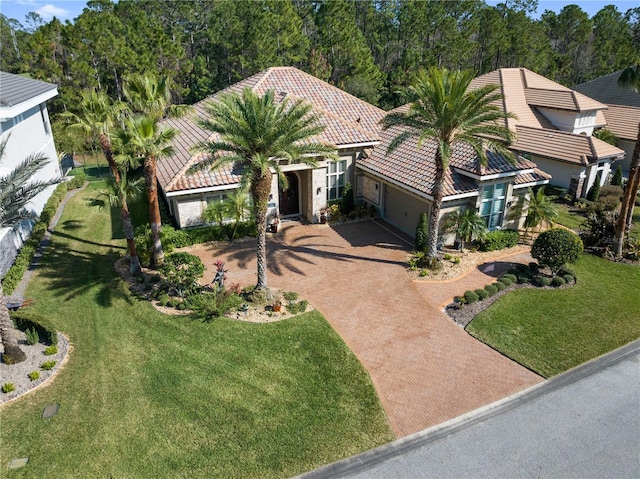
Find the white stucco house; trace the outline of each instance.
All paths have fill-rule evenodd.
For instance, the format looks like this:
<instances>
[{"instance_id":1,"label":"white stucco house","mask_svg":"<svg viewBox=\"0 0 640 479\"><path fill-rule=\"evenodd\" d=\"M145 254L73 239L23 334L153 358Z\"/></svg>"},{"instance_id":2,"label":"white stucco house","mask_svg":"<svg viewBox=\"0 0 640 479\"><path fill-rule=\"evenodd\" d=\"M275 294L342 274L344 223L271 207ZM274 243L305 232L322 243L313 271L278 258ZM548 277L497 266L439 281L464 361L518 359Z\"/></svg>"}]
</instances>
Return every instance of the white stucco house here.
<instances>
[{"instance_id":1,"label":"white stucco house","mask_svg":"<svg viewBox=\"0 0 640 479\"><path fill-rule=\"evenodd\" d=\"M0 72L0 140L7 141L5 148L5 155L0 166L0 176L5 176L28 156L34 153L42 153L50 160L47 166L34 176L34 180L55 178L61 176L46 103L50 99L58 95L57 86L53 84L3 72ZM28 234L32 225L26 224L14 232L8 228L0 229L0 275L5 273L12 263L17 251ZM52 186L40 194L30 203L29 208L38 215L41 211L56 186Z\"/></svg>"},{"instance_id":2,"label":"white stucco house","mask_svg":"<svg viewBox=\"0 0 640 479\"><path fill-rule=\"evenodd\" d=\"M605 128L611 131L618 138L616 146L625 151L625 158L618 163L621 167L624 174L628 176L632 155L639 132L640 118L640 92L618 85L618 79L623 71L621 70L575 86L576 91L606 104L608 108L603 112L606 123Z\"/></svg>"}]
</instances>

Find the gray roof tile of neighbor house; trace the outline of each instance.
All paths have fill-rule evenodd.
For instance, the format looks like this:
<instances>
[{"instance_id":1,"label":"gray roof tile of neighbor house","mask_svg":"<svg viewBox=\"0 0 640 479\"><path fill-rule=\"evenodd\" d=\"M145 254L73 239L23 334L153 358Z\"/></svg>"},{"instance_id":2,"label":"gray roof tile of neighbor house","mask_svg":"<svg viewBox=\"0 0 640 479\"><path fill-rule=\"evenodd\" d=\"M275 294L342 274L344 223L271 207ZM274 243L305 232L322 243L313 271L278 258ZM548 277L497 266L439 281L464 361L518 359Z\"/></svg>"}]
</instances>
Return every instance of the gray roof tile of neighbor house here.
<instances>
[{"instance_id":1,"label":"gray roof tile of neighbor house","mask_svg":"<svg viewBox=\"0 0 640 479\"><path fill-rule=\"evenodd\" d=\"M638 127L640 123L640 107L636 107L620 105L610 104L604 114L607 124L606 128L612 132L616 136L621 139L634 141L638 136Z\"/></svg>"},{"instance_id":2,"label":"gray roof tile of neighbor house","mask_svg":"<svg viewBox=\"0 0 640 479\"><path fill-rule=\"evenodd\" d=\"M57 89L57 85L5 72L0 72L0 106L5 107L12 107L43 94Z\"/></svg>"},{"instance_id":3,"label":"gray roof tile of neighbor house","mask_svg":"<svg viewBox=\"0 0 640 479\"><path fill-rule=\"evenodd\" d=\"M239 175L229 167L213 171L206 169L193 173L187 173L188 169L202 160L202 154L196 154L191 150L195 144L210 137L211 133L199 127L194 118L206 118L205 105L218 99L226 93L239 92L248 87L261 96L268 90L274 90L278 102L287 97L290 101L302 100L312 105L312 112L321 115L321 123L326 129L315 139L323 143L334 145L338 148L356 144L373 144L379 140L379 122L384 115L384 111L357 98L329 84L293 67L272 67L237 83L195 104L193 114L186 118L163 120L164 125L173 127L181 131L174 142L175 153L171 157L158 162L158 179L165 193L183 191L198 188L209 188L235 184L239 181Z\"/></svg>"},{"instance_id":4,"label":"gray roof tile of neighbor house","mask_svg":"<svg viewBox=\"0 0 640 479\"><path fill-rule=\"evenodd\" d=\"M607 75L605 75L576 86L575 90L583 94L609 105L623 105L627 106L640 107L640 92L637 92L630 88L619 86L617 82L623 70L618 71Z\"/></svg>"}]
</instances>

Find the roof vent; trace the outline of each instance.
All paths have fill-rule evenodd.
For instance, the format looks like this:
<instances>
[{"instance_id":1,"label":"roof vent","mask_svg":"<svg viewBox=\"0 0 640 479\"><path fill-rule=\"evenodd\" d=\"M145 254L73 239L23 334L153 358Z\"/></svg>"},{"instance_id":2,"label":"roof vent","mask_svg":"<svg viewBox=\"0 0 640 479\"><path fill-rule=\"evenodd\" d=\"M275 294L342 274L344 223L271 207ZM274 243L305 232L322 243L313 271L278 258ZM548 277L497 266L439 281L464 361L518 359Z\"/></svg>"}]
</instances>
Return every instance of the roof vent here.
<instances>
[{"instance_id":1,"label":"roof vent","mask_svg":"<svg viewBox=\"0 0 640 479\"><path fill-rule=\"evenodd\" d=\"M361 122L361 118L359 116L356 120L357 123L360 123Z\"/></svg>"}]
</instances>

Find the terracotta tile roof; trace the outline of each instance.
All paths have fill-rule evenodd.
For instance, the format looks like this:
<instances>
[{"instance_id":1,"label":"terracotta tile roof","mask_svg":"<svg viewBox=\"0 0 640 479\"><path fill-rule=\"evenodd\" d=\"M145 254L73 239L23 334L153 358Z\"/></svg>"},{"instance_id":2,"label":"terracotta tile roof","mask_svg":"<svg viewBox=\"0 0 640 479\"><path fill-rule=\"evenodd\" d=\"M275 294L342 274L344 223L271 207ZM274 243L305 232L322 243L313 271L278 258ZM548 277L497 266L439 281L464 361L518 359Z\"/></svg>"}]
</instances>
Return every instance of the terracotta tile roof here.
<instances>
[{"instance_id":1,"label":"terracotta tile roof","mask_svg":"<svg viewBox=\"0 0 640 479\"><path fill-rule=\"evenodd\" d=\"M387 148L393 138L402 130L398 126L382 132L381 143L374 148L372 153L358 162L359 167L369 171L396 184L406 187L431 198L435 179L435 160L436 145L435 141L427 141L418 149L417 140L409 140L400 145L392 154L386 154ZM478 174L480 171L474 150L466 144L458 143L453 149L449 167L445 172L444 189L445 197L474 192L478 191L478 182L465 173ZM515 166L499 155L488 152L488 166L482 171L482 175L489 175L501 173L512 173L516 175L522 170L531 170L535 169L535 164L519 157Z\"/></svg>"},{"instance_id":2,"label":"terracotta tile roof","mask_svg":"<svg viewBox=\"0 0 640 479\"><path fill-rule=\"evenodd\" d=\"M603 104L572 90L557 90L541 89L525 88L525 97L529 106L543 107L580 112L584 111L588 111L606 109L606 105Z\"/></svg>"},{"instance_id":3,"label":"terracotta tile roof","mask_svg":"<svg viewBox=\"0 0 640 479\"><path fill-rule=\"evenodd\" d=\"M624 156L624 151L595 138L583 135L577 135L557 130L550 130L517 125L517 140L511 145L512 149L550 158L555 158L566 162L586 165L592 162L607 158Z\"/></svg>"},{"instance_id":4,"label":"terracotta tile roof","mask_svg":"<svg viewBox=\"0 0 640 479\"><path fill-rule=\"evenodd\" d=\"M619 138L627 140L636 140L638 136L638 126L640 123L640 107L634 107L610 104L608 109L604 113L607 125L606 128L614 133Z\"/></svg>"},{"instance_id":5,"label":"terracotta tile roof","mask_svg":"<svg viewBox=\"0 0 640 479\"><path fill-rule=\"evenodd\" d=\"M618 86L617 81L622 71L618 71L581 84L575 87L575 90L594 99L607 104L631 106L636 107L640 107L640 93L636 92L631 89Z\"/></svg>"},{"instance_id":6,"label":"terracotta tile roof","mask_svg":"<svg viewBox=\"0 0 640 479\"><path fill-rule=\"evenodd\" d=\"M325 126L324 132L315 139L324 143L336 145L338 148L352 144L377 142L379 138L379 122L385 114L384 111L293 67L273 67L237 83L195 104L195 117L206 118L205 104L220 98L225 93L240 92L245 88L250 88L260 96L268 90L274 90L278 102L286 97L294 101L299 99L311 103L314 112L322 115L321 123ZM206 170L193 174L186 174L187 169L200 159L200 155L194 155L191 150L194 144L209 137L210 133L197 126L193 116L189 118L164 120L163 124L177 128L180 132L174 143L175 152L173 156L158 163L158 178L165 193L197 188L206 188L237 183L240 178L229 168L214 172Z\"/></svg>"},{"instance_id":7,"label":"terracotta tile roof","mask_svg":"<svg viewBox=\"0 0 640 479\"><path fill-rule=\"evenodd\" d=\"M514 183L514 187L523 187L524 185L539 184L548 183L552 176L544 171L535 168L533 172L527 172L519 174L515 179Z\"/></svg>"}]
</instances>

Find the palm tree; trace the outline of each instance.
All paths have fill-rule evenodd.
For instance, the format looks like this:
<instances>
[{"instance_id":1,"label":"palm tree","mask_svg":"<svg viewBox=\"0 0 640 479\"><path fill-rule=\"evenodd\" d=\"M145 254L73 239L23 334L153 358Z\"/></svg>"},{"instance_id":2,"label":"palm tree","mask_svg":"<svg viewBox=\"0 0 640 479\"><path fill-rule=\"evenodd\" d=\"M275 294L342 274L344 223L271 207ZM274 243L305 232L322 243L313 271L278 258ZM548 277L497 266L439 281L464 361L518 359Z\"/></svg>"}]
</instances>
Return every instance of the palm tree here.
<instances>
[{"instance_id":1,"label":"palm tree","mask_svg":"<svg viewBox=\"0 0 640 479\"><path fill-rule=\"evenodd\" d=\"M102 197L112 206L120 208L121 217L123 225L123 229L130 254L130 274L138 276L141 272L141 266L137 251L135 244L134 229L127 204L128 200L134 200L139 196L142 191L141 187L142 177L134 181L129 181L127 177L127 172L124 168L120 173L120 180L116 181L112 176L108 183L108 191L101 191L99 199L101 207L104 202L100 201Z\"/></svg>"},{"instance_id":2,"label":"palm tree","mask_svg":"<svg viewBox=\"0 0 640 479\"><path fill-rule=\"evenodd\" d=\"M155 116L159 119L166 117L175 118L180 117L191 111L191 107L187 105L177 104L172 104L172 97L171 82L166 76L158 76L150 74L132 74L126 78L123 86L123 90L126 97L131 108L134 112Z\"/></svg>"},{"instance_id":3,"label":"palm tree","mask_svg":"<svg viewBox=\"0 0 640 479\"><path fill-rule=\"evenodd\" d=\"M622 202L622 206L615 229L615 243L614 245L616 257L621 257L624 243L624 237L628 227L631 223L634 206L634 202L640 188L640 122L638 128L638 135L632 156L629 174L629 178L624 191ZM637 92L640 92L640 63L623 70L618 80L618 84L626 88L630 88Z\"/></svg>"},{"instance_id":4,"label":"palm tree","mask_svg":"<svg viewBox=\"0 0 640 479\"><path fill-rule=\"evenodd\" d=\"M458 143L465 143L473 148L481 165L487 165L487 149L501 154L510 161L514 161L513 154L502 141L509 143L512 139L512 132L498 121L514 115L505 112L493 103L503 98L496 85L486 85L473 90L468 88L473 76L472 72L450 71L444 68L433 67L427 71L420 71L415 82L406 92L411 101L408 111L395 111L386 115L381 122L384 130L394 127L402 127L403 131L394 138L387 149L387 153L391 153L407 140L417 139L418 149L427 141L436 143L435 165L436 173L432 192L433 200L430 213L428 237L427 254L432 260L437 260L438 227L443 195L443 178L450 159L453 147Z\"/></svg>"},{"instance_id":5,"label":"palm tree","mask_svg":"<svg viewBox=\"0 0 640 479\"><path fill-rule=\"evenodd\" d=\"M252 196L258 233L257 244L257 282L254 293L268 295L266 264L266 216L272 181L272 170L284 177L279 168L279 159L285 159L291 162L300 162L313 166L317 165L316 156L322 156L337 159L335 147L322 144L312 139L324 130L319 123L320 116L311 113L312 106L301 101L289 102L286 98L278 104L273 91L269 90L261 97L248 88L241 93L222 95L219 101L206 104L205 109L211 118L199 121L200 126L215 133L214 138L196 145L197 150L208 153L207 159L200 163L197 168L209 167L215 169L232 164L242 171L242 186L248 186Z\"/></svg>"},{"instance_id":6,"label":"palm tree","mask_svg":"<svg viewBox=\"0 0 640 479\"><path fill-rule=\"evenodd\" d=\"M545 222L552 226L559 213L557 208L545 194L543 188L539 188L535 193L531 188L528 188L528 196L527 215L524 223L525 231L529 228L536 228Z\"/></svg>"},{"instance_id":7,"label":"palm tree","mask_svg":"<svg viewBox=\"0 0 640 479\"><path fill-rule=\"evenodd\" d=\"M61 115L73 122L67 127L73 131L79 131L91 138L96 137L101 145L105 158L109 166L114 182L114 191L124 195L126 191L126 185L122 185L120 170L113 153L111 138L112 132L125 111L125 106L121 103L114 103L105 93L88 90L81 93L81 114L66 112ZM133 237L133 228L129 233L125 224L125 231L130 261L130 273L136 275L141 274L141 268L137 251ZM126 196L121 196L117 203L120 209L123 220L127 218L130 226L130 215Z\"/></svg>"},{"instance_id":8,"label":"palm tree","mask_svg":"<svg viewBox=\"0 0 640 479\"><path fill-rule=\"evenodd\" d=\"M457 211L448 215L445 224L446 229L456 231L457 235L460 239L460 250L464 249L465 242L467 243L476 239L483 239L487 230L484 219L480 216L475 208L465 208L467 209Z\"/></svg>"},{"instance_id":9,"label":"palm tree","mask_svg":"<svg viewBox=\"0 0 640 479\"><path fill-rule=\"evenodd\" d=\"M117 133L123 148L123 156L128 156L131 164L142 161L144 166L144 175L149 206L149 216L153 242L152 267L156 268L163 263L164 257L160 236L161 221L157 181L157 161L173 154L173 147L170 143L179 132L172 128L163 128L159 123L159 118L153 115L139 116L127 118L124 123L124 128Z\"/></svg>"},{"instance_id":10,"label":"palm tree","mask_svg":"<svg viewBox=\"0 0 640 479\"><path fill-rule=\"evenodd\" d=\"M61 179L57 178L44 181L31 181L32 177L49 163L49 159L39 152L29 156L19 164L5 176L0 178L0 228L17 228L26 221L35 220L37 216L27 208L30 201L47 188L58 183ZM0 279L0 335L4 346L3 361L8 364L14 364L26 360L26 354L19 348L14 327L8 312L6 298L3 294L1 276ZM0 168L5 157L5 149L8 137L0 143Z\"/></svg>"}]
</instances>

